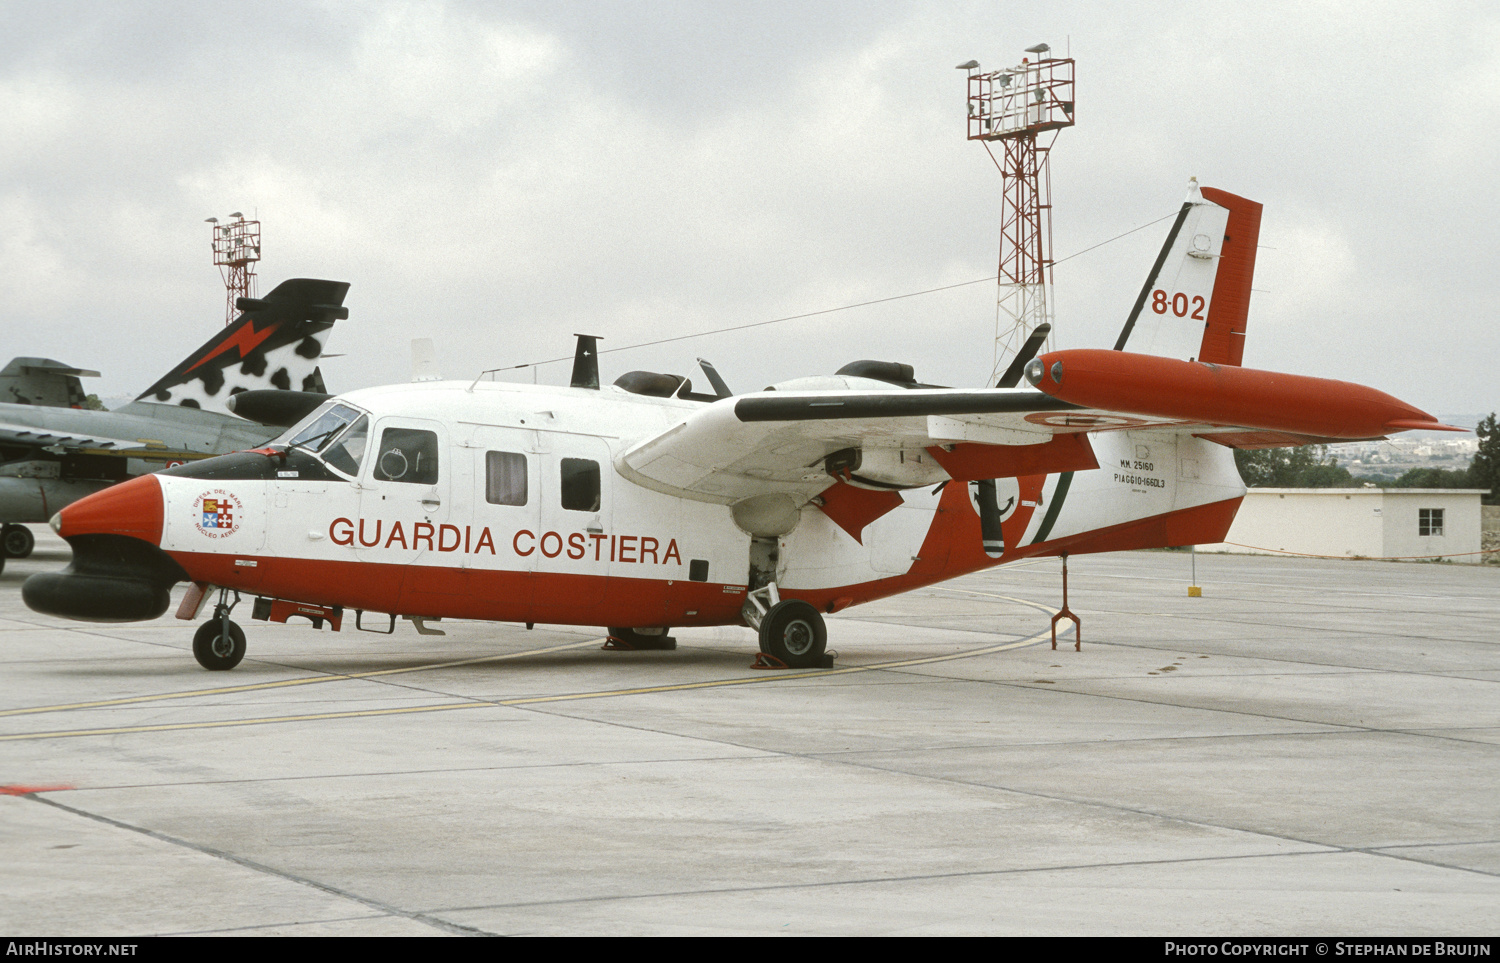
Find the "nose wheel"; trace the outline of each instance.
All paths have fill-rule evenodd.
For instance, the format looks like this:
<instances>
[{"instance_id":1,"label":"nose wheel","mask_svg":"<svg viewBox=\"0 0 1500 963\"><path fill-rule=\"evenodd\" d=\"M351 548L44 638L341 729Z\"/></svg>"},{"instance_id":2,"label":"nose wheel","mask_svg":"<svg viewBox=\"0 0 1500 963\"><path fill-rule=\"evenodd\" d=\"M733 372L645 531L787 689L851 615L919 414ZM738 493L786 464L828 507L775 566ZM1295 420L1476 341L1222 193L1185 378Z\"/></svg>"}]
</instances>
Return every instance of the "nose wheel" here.
<instances>
[{"instance_id":1,"label":"nose wheel","mask_svg":"<svg viewBox=\"0 0 1500 963\"><path fill-rule=\"evenodd\" d=\"M246 652L246 638L242 629L228 617L232 606L221 602L215 609L215 615L199 627L194 637L193 648L194 656L201 666L212 671L226 671L232 669L240 663Z\"/></svg>"}]
</instances>

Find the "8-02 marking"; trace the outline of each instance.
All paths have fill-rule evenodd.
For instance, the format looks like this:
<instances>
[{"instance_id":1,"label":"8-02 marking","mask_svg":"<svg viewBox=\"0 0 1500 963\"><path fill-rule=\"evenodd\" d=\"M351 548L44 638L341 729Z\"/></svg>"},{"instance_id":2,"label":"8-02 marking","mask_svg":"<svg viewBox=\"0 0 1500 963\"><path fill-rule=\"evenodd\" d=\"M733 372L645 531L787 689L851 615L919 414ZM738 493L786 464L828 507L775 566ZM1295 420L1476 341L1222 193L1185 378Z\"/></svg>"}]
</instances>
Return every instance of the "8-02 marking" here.
<instances>
[{"instance_id":1,"label":"8-02 marking","mask_svg":"<svg viewBox=\"0 0 1500 963\"><path fill-rule=\"evenodd\" d=\"M1157 288L1152 295L1152 310L1158 314L1165 314L1170 309L1175 316L1180 317L1188 316L1189 307L1192 309L1191 318L1199 320L1206 320L1203 314L1206 302L1203 296L1194 296L1190 299L1184 292L1176 292L1169 300L1166 291Z\"/></svg>"}]
</instances>

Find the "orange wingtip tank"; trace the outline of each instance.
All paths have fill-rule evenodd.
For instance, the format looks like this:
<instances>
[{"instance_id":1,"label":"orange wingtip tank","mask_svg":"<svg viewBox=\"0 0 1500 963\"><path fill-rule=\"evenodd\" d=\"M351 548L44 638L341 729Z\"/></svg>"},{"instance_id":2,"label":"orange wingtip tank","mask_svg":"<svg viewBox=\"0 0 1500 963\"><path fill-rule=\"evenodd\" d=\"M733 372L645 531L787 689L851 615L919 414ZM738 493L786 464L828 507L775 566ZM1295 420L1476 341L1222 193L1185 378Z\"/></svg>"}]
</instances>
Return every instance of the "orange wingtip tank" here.
<instances>
[{"instance_id":1,"label":"orange wingtip tank","mask_svg":"<svg viewBox=\"0 0 1500 963\"><path fill-rule=\"evenodd\" d=\"M1108 350L1077 349L1052 352L1033 360L1026 370L1028 382L1046 394L1083 407L1221 426L1236 426L1337 439L1368 439L1413 429L1465 431L1442 423L1425 412L1376 389L1347 382Z\"/></svg>"}]
</instances>

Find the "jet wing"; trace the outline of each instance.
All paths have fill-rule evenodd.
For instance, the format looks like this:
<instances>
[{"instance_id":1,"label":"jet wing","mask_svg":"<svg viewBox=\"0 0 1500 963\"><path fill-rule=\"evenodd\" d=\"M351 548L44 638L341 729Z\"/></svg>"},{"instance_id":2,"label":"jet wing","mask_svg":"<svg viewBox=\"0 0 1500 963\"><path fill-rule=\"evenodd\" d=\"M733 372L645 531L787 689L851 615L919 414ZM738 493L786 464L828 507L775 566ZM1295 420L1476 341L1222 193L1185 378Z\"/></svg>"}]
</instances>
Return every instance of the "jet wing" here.
<instances>
[{"instance_id":1,"label":"jet wing","mask_svg":"<svg viewBox=\"0 0 1500 963\"><path fill-rule=\"evenodd\" d=\"M93 433L82 434L48 430L22 424L0 423L0 447L34 449L54 454L87 454L160 460L171 459L192 459L206 457L208 453L193 451L176 451L165 443L144 442L137 439L113 438Z\"/></svg>"},{"instance_id":2,"label":"jet wing","mask_svg":"<svg viewBox=\"0 0 1500 963\"><path fill-rule=\"evenodd\" d=\"M120 439L46 431L38 428L17 424L0 424L0 446L12 447L35 448L57 452L87 449L103 449L113 451L126 445ZM140 447L137 442L129 442L129 447Z\"/></svg>"}]
</instances>

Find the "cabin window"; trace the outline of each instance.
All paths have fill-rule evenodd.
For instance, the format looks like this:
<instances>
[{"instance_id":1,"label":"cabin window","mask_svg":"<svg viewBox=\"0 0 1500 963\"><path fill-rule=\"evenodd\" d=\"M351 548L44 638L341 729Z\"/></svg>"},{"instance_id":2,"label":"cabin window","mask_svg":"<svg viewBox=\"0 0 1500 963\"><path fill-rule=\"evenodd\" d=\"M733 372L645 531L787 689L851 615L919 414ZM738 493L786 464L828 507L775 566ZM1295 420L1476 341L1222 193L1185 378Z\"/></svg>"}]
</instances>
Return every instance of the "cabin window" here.
<instances>
[{"instance_id":1,"label":"cabin window","mask_svg":"<svg viewBox=\"0 0 1500 963\"><path fill-rule=\"evenodd\" d=\"M1442 536L1444 523L1444 509L1419 508L1419 536Z\"/></svg>"},{"instance_id":2,"label":"cabin window","mask_svg":"<svg viewBox=\"0 0 1500 963\"><path fill-rule=\"evenodd\" d=\"M374 480L421 484L436 484L438 477L438 446L436 433L428 430L401 428L386 428L382 434L379 449L380 453L373 474Z\"/></svg>"},{"instance_id":3,"label":"cabin window","mask_svg":"<svg viewBox=\"0 0 1500 963\"><path fill-rule=\"evenodd\" d=\"M561 504L564 509L594 512L601 508L600 488L600 472L598 463L592 460L564 457L561 461Z\"/></svg>"},{"instance_id":4,"label":"cabin window","mask_svg":"<svg viewBox=\"0 0 1500 963\"><path fill-rule=\"evenodd\" d=\"M367 446L369 422L367 417L361 416L323 455L325 461L334 468L351 476L357 475Z\"/></svg>"},{"instance_id":5,"label":"cabin window","mask_svg":"<svg viewBox=\"0 0 1500 963\"><path fill-rule=\"evenodd\" d=\"M518 453L489 451L486 455L486 499L489 504L521 506L527 504L528 494L527 463L525 455Z\"/></svg>"}]
</instances>

